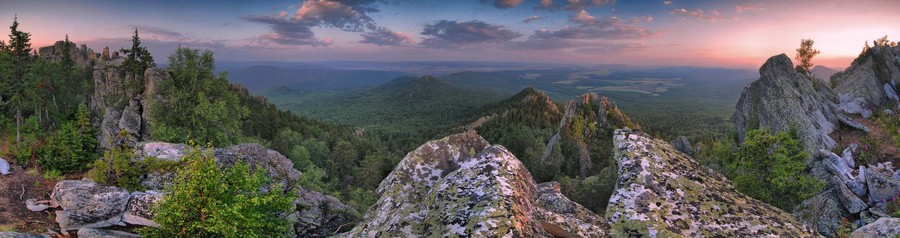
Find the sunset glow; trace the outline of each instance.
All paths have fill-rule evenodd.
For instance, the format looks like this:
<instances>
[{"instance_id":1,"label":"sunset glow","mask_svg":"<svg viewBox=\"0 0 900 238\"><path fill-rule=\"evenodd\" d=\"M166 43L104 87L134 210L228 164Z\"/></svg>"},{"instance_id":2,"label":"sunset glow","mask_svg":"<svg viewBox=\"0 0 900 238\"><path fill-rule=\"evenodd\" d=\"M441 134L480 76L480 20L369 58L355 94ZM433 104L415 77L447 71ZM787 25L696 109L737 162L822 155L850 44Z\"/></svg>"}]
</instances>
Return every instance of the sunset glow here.
<instances>
[{"instance_id":1,"label":"sunset glow","mask_svg":"<svg viewBox=\"0 0 900 238\"><path fill-rule=\"evenodd\" d=\"M860 51L864 43L886 35L900 38L899 17L888 10L900 9L900 1L714 1L583 1L518 1L363 1L309 0L304 1L204 2L161 1L124 3L100 1L74 2L29 1L0 3L0 20L10 22L17 14L23 30L30 32L35 46L49 45L68 34L71 40L98 50L106 46L116 49L126 45L131 31L137 27L155 55L169 55L178 44L213 50L221 60L315 61L334 60L446 61L511 61L589 64L619 63L645 65L674 65L755 68L768 57L780 53L793 54L801 39L810 38L821 52L814 63L836 68L845 68Z\"/></svg>"}]
</instances>

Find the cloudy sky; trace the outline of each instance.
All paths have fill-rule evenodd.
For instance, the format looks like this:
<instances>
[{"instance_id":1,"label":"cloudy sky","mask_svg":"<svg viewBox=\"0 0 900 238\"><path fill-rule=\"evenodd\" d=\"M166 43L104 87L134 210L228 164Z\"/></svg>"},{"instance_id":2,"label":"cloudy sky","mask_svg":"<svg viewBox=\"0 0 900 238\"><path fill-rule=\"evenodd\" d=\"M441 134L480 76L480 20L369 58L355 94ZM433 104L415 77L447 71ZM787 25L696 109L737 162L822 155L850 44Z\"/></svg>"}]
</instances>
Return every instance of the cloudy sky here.
<instances>
[{"instance_id":1,"label":"cloudy sky","mask_svg":"<svg viewBox=\"0 0 900 238\"><path fill-rule=\"evenodd\" d=\"M7 26L17 13L22 30L31 32L34 46L49 45L68 34L71 40L99 51L105 46L116 49L126 46L134 28L138 28L144 42L160 62L179 45L213 50L218 60L251 61L295 61L299 62L341 60L390 61L508 61L545 63L667 65L756 68L770 56L781 53L792 55L802 38L812 38L822 53L813 63L844 69L859 52L865 42L886 35L900 39L900 14L893 14L900 6L900 1L835 1L731 0L709 1L669 0L636 1L620 0L316 0L272 1L0 1L0 21ZM8 39L5 33L0 40Z\"/></svg>"}]
</instances>

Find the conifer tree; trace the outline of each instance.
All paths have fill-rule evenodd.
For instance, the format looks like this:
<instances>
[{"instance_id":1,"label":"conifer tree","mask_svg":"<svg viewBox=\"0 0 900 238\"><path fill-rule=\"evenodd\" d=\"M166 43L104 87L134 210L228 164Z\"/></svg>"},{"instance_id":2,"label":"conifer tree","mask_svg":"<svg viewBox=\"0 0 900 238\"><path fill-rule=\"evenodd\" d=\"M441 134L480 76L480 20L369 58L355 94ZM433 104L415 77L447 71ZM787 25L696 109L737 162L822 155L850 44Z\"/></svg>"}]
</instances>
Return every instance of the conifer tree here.
<instances>
[{"instance_id":1,"label":"conifer tree","mask_svg":"<svg viewBox=\"0 0 900 238\"><path fill-rule=\"evenodd\" d=\"M146 47L142 46L138 31L136 28L132 40L132 47L129 49L122 48L120 51L125 54L126 58L122 65L128 75L132 76L133 79L137 79L142 77L145 70L151 67L156 67L152 57Z\"/></svg>"},{"instance_id":2,"label":"conifer tree","mask_svg":"<svg viewBox=\"0 0 900 238\"><path fill-rule=\"evenodd\" d=\"M6 48L7 52L12 55L13 61L13 71L11 81L8 86L11 94L9 102L15 110L16 128L16 142L18 143L21 139L20 127L23 122L22 111L26 103L24 89L25 79L31 59L31 52L30 33L21 31L18 28L19 24L16 16L10 28L9 42Z\"/></svg>"}]
</instances>

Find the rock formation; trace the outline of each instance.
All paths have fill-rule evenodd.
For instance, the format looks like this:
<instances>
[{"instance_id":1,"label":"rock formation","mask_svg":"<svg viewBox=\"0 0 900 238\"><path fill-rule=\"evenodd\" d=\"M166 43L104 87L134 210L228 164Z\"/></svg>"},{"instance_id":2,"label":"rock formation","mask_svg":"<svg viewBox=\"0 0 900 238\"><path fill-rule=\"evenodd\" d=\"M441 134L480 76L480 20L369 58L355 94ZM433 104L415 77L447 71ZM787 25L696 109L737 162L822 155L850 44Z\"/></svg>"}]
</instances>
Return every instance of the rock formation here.
<instances>
[{"instance_id":1,"label":"rock formation","mask_svg":"<svg viewBox=\"0 0 900 238\"><path fill-rule=\"evenodd\" d=\"M96 61L96 54L93 50L89 49L84 45L78 47L75 43L69 42L69 53L71 58L76 65L89 65L92 61ZM65 41L58 41L52 45L39 48L38 53L41 57L51 60L56 61L62 61L63 57L63 52L65 45Z\"/></svg>"},{"instance_id":2,"label":"rock formation","mask_svg":"<svg viewBox=\"0 0 900 238\"><path fill-rule=\"evenodd\" d=\"M786 212L737 192L729 181L721 175L709 172L687 155L678 151L666 142L651 138L639 131L625 130L616 130L614 137L616 159L619 166L619 179L606 211L611 228L610 235L617 237L761 237L816 237L815 231L798 221Z\"/></svg>"},{"instance_id":3,"label":"rock formation","mask_svg":"<svg viewBox=\"0 0 900 238\"><path fill-rule=\"evenodd\" d=\"M865 226L859 228L851 233L850 237L857 238L889 238L900 236L900 218L882 218L874 222Z\"/></svg>"},{"instance_id":4,"label":"rock formation","mask_svg":"<svg viewBox=\"0 0 900 238\"><path fill-rule=\"evenodd\" d=\"M865 110L846 110L847 113L858 113L875 109L891 101L897 102L896 85L900 78L900 46L893 47L876 45L870 48L854 61L852 65L843 72L837 75L836 80L837 84L833 90L842 98L841 106L848 103L854 104L858 104ZM856 105L851 105L846 108L855 109Z\"/></svg>"},{"instance_id":5,"label":"rock formation","mask_svg":"<svg viewBox=\"0 0 900 238\"><path fill-rule=\"evenodd\" d=\"M98 139L101 148L106 149L119 145L134 146L137 142L150 139L151 131L151 122L149 108L153 100L162 100L156 92L157 85L163 81L171 79L171 75L165 70L157 68L150 68L146 70L142 78L135 78L124 74L118 67L122 63L122 59L95 64L93 75L94 89L91 99L90 109L95 116L93 122L99 128Z\"/></svg>"},{"instance_id":6,"label":"rock formation","mask_svg":"<svg viewBox=\"0 0 900 238\"><path fill-rule=\"evenodd\" d=\"M739 140L742 142L747 131L754 129L767 129L774 133L788 131L793 128L797 129L807 151L813 154L820 149L833 149L837 143L828 136L842 123L852 127L867 131L865 127L840 113L834 104L815 89L811 81L797 72L788 56L783 54L769 58L759 71L761 78L745 88L737 105L732 120L738 130Z\"/></svg>"},{"instance_id":7,"label":"rock formation","mask_svg":"<svg viewBox=\"0 0 900 238\"><path fill-rule=\"evenodd\" d=\"M669 143L677 150L689 155L693 156L695 152L688 139L684 136L679 136L674 140Z\"/></svg>"},{"instance_id":8,"label":"rock formation","mask_svg":"<svg viewBox=\"0 0 900 238\"><path fill-rule=\"evenodd\" d=\"M548 188L540 192L529 172L519 160L502 146L493 146L475 133L471 132L452 135L439 140L430 141L406 155L391 174L380 184L377 191L382 197L369 209L363 221L349 232L341 235L345 237L424 237L448 235L453 236L488 237L549 237L553 234L583 234L593 237L606 237L605 231L600 226L602 219L576 204L565 201L546 201L547 197L561 197L556 189Z\"/></svg>"}]
</instances>

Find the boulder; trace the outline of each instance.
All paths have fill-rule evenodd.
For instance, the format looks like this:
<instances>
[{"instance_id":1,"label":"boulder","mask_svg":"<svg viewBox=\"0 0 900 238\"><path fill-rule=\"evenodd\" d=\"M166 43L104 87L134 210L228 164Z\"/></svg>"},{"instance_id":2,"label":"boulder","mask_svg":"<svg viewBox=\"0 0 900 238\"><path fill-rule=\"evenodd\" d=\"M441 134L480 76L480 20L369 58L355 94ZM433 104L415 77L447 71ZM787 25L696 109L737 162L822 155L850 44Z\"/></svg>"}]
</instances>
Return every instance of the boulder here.
<instances>
[{"instance_id":1,"label":"boulder","mask_svg":"<svg viewBox=\"0 0 900 238\"><path fill-rule=\"evenodd\" d=\"M841 157L844 161L851 169L855 167L856 167L855 162L853 158L853 146L845 148L842 152Z\"/></svg>"},{"instance_id":2,"label":"boulder","mask_svg":"<svg viewBox=\"0 0 900 238\"><path fill-rule=\"evenodd\" d=\"M135 154L142 158L149 157L153 157L160 159L172 161L180 161L181 158L189 153L189 147L183 144L178 144L162 142L140 142L135 147Z\"/></svg>"},{"instance_id":3,"label":"boulder","mask_svg":"<svg viewBox=\"0 0 900 238\"><path fill-rule=\"evenodd\" d=\"M619 168L616 186L608 205L606 215L611 227L610 233L614 237L638 236L651 237L754 237L771 236L794 237L809 237L816 236L816 232L787 213L777 208L737 192L731 183L722 175L708 171L689 156L678 152L666 142L651 138L640 131L628 130L617 130L614 135L615 158Z\"/></svg>"},{"instance_id":4,"label":"boulder","mask_svg":"<svg viewBox=\"0 0 900 238\"><path fill-rule=\"evenodd\" d=\"M900 236L900 218L881 218L874 222L859 228L855 230L851 233L851 237L858 238L892 238Z\"/></svg>"},{"instance_id":5,"label":"boulder","mask_svg":"<svg viewBox=\"0 0 900 238\"><path fill-rule=\"evenodd\" d=\"M608 224L603 217L578 204L564 196L561 192L559 183L555 182L549 182L538 184L538 191L534 202L537 211L536 215L537 219L541 221L545 230L555 237L607 237Z\"/></svg>"},{"instance_id":6,"label":"boulder","mask_svg":"<svg viewBox=\"0 0 900 238\"><path fill-rule=\"evenodd\" d=\"M687 138L688 137L682 136L680 136L674 140L670 142L675 149L689 155L693 156L694 154L694 150Z\"/></svg>"},{"instance_id":7,"label":"boulder","mask_svg":"<svg viewBox=\"0 0 900 238\"><path fill-rule=\"evenodd\" d=\"M864 197L867 193L867 186L857 180L846 181L846 186L858 197Z\"/></svg>"},{"instance_id":8,"label":"boulder","mask_svg":"<svg viewBox=\"0 0 900 238\"><path fill-rule=\"evenodd\" d=\"M535 204L535 197L539 191L530 173L518 159L502 146L493 146L472 131L428 142L407 154L376 190L381 196L369 210L362 221L349 232L340 235L344 237L422 237L445 236L482 237L551 237L551 233L546 230L538 214L540 209ZM595 229L566 230L565 225L553 225L552 228L561 228L565 234L575 234ZM562 221L554 224L578 224L574 221Z\"/></svg>"},{"instance_id":9,"label":"boulder","mask_svg":"<svg viewBox=\"0 0 900 238\"><path fill-rule=\"evenodd\" d=\"M839 176L841 179L841 181L845 181L849 180L849 176L853 170L846 162L844 159L829 151L825 150L820 150L820 156L825 158L823 162L832 173Z\"/></svg>"},{"instance_id":10,"label":"boulder","mask_svg":"<svg viewBox=\"0 0 900 238\"><path fill-rule=\"evenodd\" d=\"M896 180L891 177L875 171L871 168L867 168L865 174L868 188L869 200L872 204L880 204L883 206L885 201L891 200L899 194L900 194L900 180Z\"/></svg>"},{"instance_id":11,"label":"boulder","mask_svg":"<svg viewBox=\"0 0 900 238\"><path fill-rule=\"evenodd\" d=\"M154 216L153 206L160 202L163 198L163 194L161 192L149 190L151 191L139 192L133 192L130 196L125 212L123 215L123 222L133 225L144 226L159 227L159 224L151 220Z\"/></svg>"},{"instance_id":12,"label":"boulder","mask_svg":"<svg viewBox=\"0 0 900 238\"><path fill-rule=\"evenodd\" d=\"M816 91L810 80L796 71L789 57L785 53L769 58L760 69L760 78L744 89L737 105L732 120L738 130L739 141L743 141L747 131L754 129L767 129L773 132L781 132L796 128L805 147L810 154L814 154L819 149L829 150L835 147L837 143L828 136L842 123L861 129L861 124L854 123L839 112L834 104Z\"/></svg>"},{"instance_id":13,"label":"boulder","mask_svg":"<svg viewBox=\"0 0 900 238\"><path fill-rule=\"evenodd\" d=\"M129 198L129 194L126 190L121 188L101 185L90 181L68 180L64 180L56 184L51 195L51 199L54 203L59 205L61 209L56 211L56 221L64 233L68 231L84 228L98 228L116 225L125 225L122 221L122 216L127 206Z\"/></svg>"},{"instance_id":14,"label":"boulder","mask_svg":"<svg viewBox=\"0 0 900 238\"><path fill-rule=\"evenodd\" d=\"M868 204L857 196L855 192L848 188L843 181L836 177L832 177L832 178L829 182L829 186L837 189L833 191L843 206L845 210L852 214L856 214L868 208Z\"/></svg>"},{"instance_id":15,"label":"boulder","mask_svg":"<svg viewBox=\"0 0 900 238\"><path fill-rule=\"evenodd\" d=\"M152 173L145 175L140 182L141 186L142 186L148 190L155 190L159 191L163 190L167 187L172 185L173 182L177 175L176 173L172 172L152 172Z\"/></svg>"},{"instance_id":16,"label":"boulder","mask_svg":"<svg viewBox=\"0 0 900 238\"><path fill-rule=\"evenodd\" d=\"M0 174L5 175L11 174L10 173L10 165L5 159L1 158L0 159Z\"/></svg>"},{"instance_id":17,"label":"boulder","mask_svg":"<svg viewBox=\"0 0 900 238\"><path fill-rule=\"evenodd\" d=\"M830 188L823 192L804 201L799 205L793 209L794 211L793 215L806 224L817 230L820 234L829 237L836 237L835 231L841 227L841 222L842 218L851 216L844 209L837 197L835 188Z\"/></svg>"},{"instance_id":18,"label":"boulder","mask_svg":"<svg viewBox=\"0 0 900 238\"><path fill-rule=\"evenodd\" d=\"M292 236L297 237L327 237L335 234L334 233L348 230L362 218L362 215L357 212L354 208L343 204L335 198L331 196L324 195L320 193L302 188L297 188L297 198L294 202L296 210L285 217L292 226Z\"/></svg>"},{"instance_id":19,"label":"boulder","mask_svg":"<svg viewBox=\"0 0 900 238\"><path fill-rule=\"evenodd\" d=\"M865 107L866 103L865 99L857 97L853 97L852 95L845 93L839 94L839 102L837 108L842 112L850 114L858 114L864 118L869 118L872 116L873 112Z\"/></svg>"},{"instance_id":20,"label":"boulder","mask_svg":"<svg viewBox=\"0 0 900 238\"><path fill-rule=\"evenodd\" d=\"M122 231L110 230L103 230L88 228L82 228L77 231L78 238L139 238L143 236L136 234Z\"/></svg>"},{"instance_id":21,"label":"boulder","mask_svg":"<svg viewBox=\"0 0 900 238\"><path fill-rule=\"evenodd\" d=\"M282 192L288 192L300 178L300 172L294 168L293 162L278 152L270 150L259 144L239 144L226 149L222 149L218 148L214 150L214 156L218 164L227 167L233 166L236 162L240 161L249 165L250 169L254 171L263 170L272 183L281 185Z\"/></svg>"},{"instance_id":22,"label":"boulder","mask_svg":"<svg viewBox=\"0 0 900 238\"><path fill-rule=\"evenodd\" d=\"M885 94L888 98L895 102L900 102L900 97L899 97L891 84L887 84L886 82L883 87Z\"/></svg>"}]
</instances>

